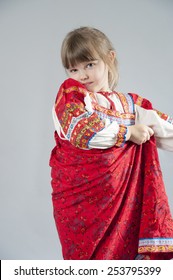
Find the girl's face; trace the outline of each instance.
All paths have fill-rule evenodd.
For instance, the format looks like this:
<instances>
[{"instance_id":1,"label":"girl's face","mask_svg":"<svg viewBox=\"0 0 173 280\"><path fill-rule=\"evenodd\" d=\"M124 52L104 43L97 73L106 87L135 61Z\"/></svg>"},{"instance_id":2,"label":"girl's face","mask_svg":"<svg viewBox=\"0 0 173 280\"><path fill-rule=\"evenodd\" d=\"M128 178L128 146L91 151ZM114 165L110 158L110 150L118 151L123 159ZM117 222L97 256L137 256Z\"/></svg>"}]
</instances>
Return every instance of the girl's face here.
<instances>
[{"instance_id":1,"label":"girl's face","mask_svg":"<svg viewBox=\"0 0 173 280\"><path fill-rule=\"evenodd\" d=\"M97 59L92 61L79 63L74 67L70 67L67 71L69 77L76 80L82 84L86 87L88 91L96 92L105 91L110 91L108 81L108 68L106 64L101 59Z\"/></svg>"}]
</instances>

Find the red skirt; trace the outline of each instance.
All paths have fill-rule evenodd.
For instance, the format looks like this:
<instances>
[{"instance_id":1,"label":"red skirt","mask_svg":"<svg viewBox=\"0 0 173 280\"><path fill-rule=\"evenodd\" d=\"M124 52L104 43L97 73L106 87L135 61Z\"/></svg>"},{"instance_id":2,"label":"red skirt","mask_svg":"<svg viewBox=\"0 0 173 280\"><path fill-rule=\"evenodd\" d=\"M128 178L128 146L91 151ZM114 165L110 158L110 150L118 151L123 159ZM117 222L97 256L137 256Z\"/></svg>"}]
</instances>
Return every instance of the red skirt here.
<instances>
[{"instance_id":1,"label":"red skirt","mask_svg":"<svg viewBox=\"0 0 173 280\"><path fill-rule=\"evenodd\" d=\"M168 204L168 199L165 190L154 137L144 144L138 145L128 141L123 147L114 147L107 149L98 149L84 150L77 148L68 142L60 139L55 132L56 145L52 152L50 160L51 172L52 179L51 183L53 188L52 197L55 221L61 244L64 259L85 260L123 260L146 259L169 259L173 258L173 221Z\"/></svg>"}]
</instances>

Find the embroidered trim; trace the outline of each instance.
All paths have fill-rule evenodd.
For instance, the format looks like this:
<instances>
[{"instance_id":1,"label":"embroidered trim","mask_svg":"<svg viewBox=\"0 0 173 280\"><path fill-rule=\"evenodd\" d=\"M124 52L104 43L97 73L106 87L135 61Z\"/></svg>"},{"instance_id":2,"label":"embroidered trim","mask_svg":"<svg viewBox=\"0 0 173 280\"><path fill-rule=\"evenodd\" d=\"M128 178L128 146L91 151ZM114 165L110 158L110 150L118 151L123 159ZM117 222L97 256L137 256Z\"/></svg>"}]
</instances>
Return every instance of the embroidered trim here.
<instances>
[{"instance_id":1,"label":"embroidered trim","mask_svg":"<svg viewBox=\"0 0 173 280\"><path fill-rule=\"evenodd\" d=\"M135 120L135 115L131 113L121 113L117 111L113 111L109 109L107 109L97 104L93 104L93 108L97 113L100 112L104 115L107 115L109 117L115 117L116 119L118 118L123 120L126 119L131 120Z\"/></svg>"},{"instance_id":2,"label":"embroidered trim","mask_svg":"<svg viewBox=\"0 0 173 280\"><path fill-rule=\"evenodd\" d=\"M71 123L68 129L67 133L67 137L70 141L71 135L72 133L74 128L81 119L90 117L92 113L85 113L83 114L78 117L73 117L71 121Z\"/></svg>"},{"instance_id":3,"label":"embroidered trim","mask_svg":"<svg viewBox=\"0 0 173 280\"><path fill-rule=\"evenodd\" d=\"M55 108L56 108L60 101L62 97L64 92L64 88L62 86L59 90L59 92L57 96L57 98L55 104Z\"/></svg>"},{"instance_id":4,"label":"embroidered trim","mask_svg":"<svg viewBox=\"0 0 173 280\"><path fill-rule=\"evenodd\" d=\"M132 99L129 95L130 94L117 93L118 96L120 100L123 107L125 113L130 113L128 112L133 113L134 113L134 108L133 104Z\"/></svg>"},{"instance_id":5,"label":"embroidered trim","mask_svg":"<svg viewBox=\"0 0 173 280\"><path fill-rule=\"evenodd\" d=\"M173 124L173 117L168 116L168 115L161 112L155 109L153 110L157 112L156 113L160 116L159 117L172 124Z\"/></svg>"},{"instance_id":6,"label":"embroidered trim","mask_svg":"<svg viewBox=\"0 0 173 280\"><path fill-rule=\"evenodd\" d=\"M96 133L100 131L104 128L104 124L96 113L88 112L83 111L83 107L75 104L66 104L66 108L67 108L63 113L60 122L62 128L67 137L71 142L73 144L77 147L85 149L88 149L88 145L91 138L93 138Z\"/></svg>"},{"instance_id":7,"label":"embroidered trim","mask_svg":"<svg viewBox=\"0 0 173 280\"><path fill-rule=\"evenodd\" d=\"M136 100L135 104L139 106L142 106L143 98L140 96L138 96Z\"/></svg>"},{"instance_id":8,"label":"embroidered trim","mask_svg":"<svg viewBox=\"0 0 173 280\"><path fill-rule=\"evenodd\" d=\"M140 239L139 242L139 246L138 251L139 253L154 252L173 252L173 238L154 238L152 239Z\"/></svg>"},{"instance_id":9,"label":"embroidered trim","mask_svg":"<svg viewBox=\"0 0 173 280\"><path fill-rule=\"evenodd\" d=\"M120 127L119 131L117 135L117 141L115 145L119 147L123 146L123 145L125 141L125 136L127 132L127 127L120 125Z\"/></svg>"},{"instance_id":10,"label":"embroidered trim","mask_svg":"<svg viewBox=\"0 0 173 280\"><path fill-rule=\"evenodd\" d=\"M125 113L121 113L115 110L111 110L104 107L96 103L95 99L94 94L90 93L89 94L92 99L92 104L94 112L89 112L85 110L84 102L79 101L79 103L71 102L65 104L65 107L61 105L61 99L63 98L63 94L68 94L76 91L77 92L86 95L88 92L87 90L81 87L76 86L72 86L65 89L62 87L55 105L56 113L60 122L60 124L68 140L77 147L85 149L88 149L89 141L94 137L97 132L101 131L104 127L104 123L102 120L108 118L111 122L116 121L119 125L119 132L117 136L117 141L115 145L120 148L124 144L127 131L127 126L135 124L135 117L133 100L129 94L117 93L117 97L118 96L123 106Z\"/></svg>"},{"instance_id":11,"label":"embroidered trim","mask_svg":"<svg viewBox=\"0 0 173 280\"><path fill-rule=\"evenodd\" d=\"M153 238L147 239L143 238L145 239L140 239L139 242L139 246L150 245L165 245L165 244L169 245L173 245L173 238Z\"/></svg>"},{"instance_id":12,"label":"embroidered trim","mask_svg":"<svg viewBox=\"0 0 173 280\"><path fill-rule=\"evenodd\" d=\"M107 115L105 112L101 112L96 110L93 111L97 113L96 114L101 118L99 119L106 119L106 118L110 120L111 122L116 121L119 125L123 125L128 126L133 125L135 124L135 120L130 114L130 118L125 118L126 117L124 113L124 120L122 117L116 117Z\"/></svg>"},{"instance_id":13,"label":"embroidered trim","mask_svg":"<svg viewBox=\"0 0 173 280\"><path fill-rule=\"evenodd\" d=\"M173 252L173 244L172 246L166 245L162 246L147 246L138 248L138 252L140 253L155 252L153 253L164 252Z\"/></svg>"},{"instance_id":14,"label":"embroidered trim","mask_svg":"<svg viewBox=\"0 0 173 280\"><path fill-rule=\"evenodd\" d=\"M84 105L82 104L78 105L74 103L67 103L65 107L66 107L66 108L62 114L62 118L61 116L60 121L61 126L64 131L65 135L67 133L68 129L74 115L77 119L77 117L84 113ZM57 114L59 114L58 111ZM86 116L87 118L87 113Z\"/></svg>"},{"instance_id":15,"label":"embroidered trim","mask_svg":"<svg viewBox=\"0 0 173 280\"><path fill-rule=\"evenodd\" d=\"M135 114L135 110L134 101L131 95L130 94L126 94L127 100L128 98L129 107L129 111L133 114Z\"/></svg>"},{"instance_id":16,"label":"embroidered trim","mask_svg":"<svg viewBox=\"0 0 173 280\"><path fill-rule=\"evenodd\" d=\"M55 104L55 108L56 108L60 101L64 93L68 93L66 94L73 92L71 91L76 91L85 95L89 92L85 89L77 86L73 86L71 87L70 87L66 89L63 88L65 87L62 87L60 88L58 96Z\"/></svg>"},{"instance_id":17,"label":"embroidered trim","mask_svg":"<svg viewBox=\"0 0 173 280\"><path fill-rule=\"evenodd\" d=\"M100 131L104 128L104 125L95 113L91 115L89 119L83 119L83 118L79 121L78 121L73 130L71 133L71 143L72 143L77 147L84 149L88 149L88 145L91 138L93 138L96 133Z\"/></svg>"},{"instance_id":18,"label":"embroidered trim","mask_svg":"<svg viewBox=\"0 0 173 280\"><path fill-rule=\"evenodd\" d=\"M73 87L70 87L66 89L64 89L64 93L71 93L72 91L76 91L80 93L84 93L82 94L86 95L88 91L85 89L81 87L75 86L71 86Z\"/></svg>"},{"instance_id":19,"label":"embroidered trim","mask_svg":"<svg viewBox=\"0 0 173 280\"><path fill-rule=\"evenodd\" d=\"M118 124L127 126L136 124L135 123L135 116L134 103L132 98L129 94L117 93L116 93L122 104L124 111L124 113L120 113L119 111L113 110L108 109L102 106L95 102L95 99L91 96L93 100L92 105L94 110L101 119L105 119L106 118L110 119L110 121L117 121Z\"/></svg>"}]
</instances>

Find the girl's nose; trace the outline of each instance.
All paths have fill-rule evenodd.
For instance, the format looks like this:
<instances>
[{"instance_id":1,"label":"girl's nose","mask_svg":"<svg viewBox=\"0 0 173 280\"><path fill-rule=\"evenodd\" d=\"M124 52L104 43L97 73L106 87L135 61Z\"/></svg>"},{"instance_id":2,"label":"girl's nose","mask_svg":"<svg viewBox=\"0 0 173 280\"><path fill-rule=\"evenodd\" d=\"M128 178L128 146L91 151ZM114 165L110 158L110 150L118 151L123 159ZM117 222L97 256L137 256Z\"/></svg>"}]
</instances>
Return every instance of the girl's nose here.
<instances>
[{"instance_id":1,"label":"girl's nose","mask_svg":"<svg viewBox=\"0 0 173 280\"><path fill-rule=\"evenodd\" d=\"M79 74L80 76L80 80L84 80L88 79L88 76L85 70L81 70Z\"/></svg>"}]
</instances>

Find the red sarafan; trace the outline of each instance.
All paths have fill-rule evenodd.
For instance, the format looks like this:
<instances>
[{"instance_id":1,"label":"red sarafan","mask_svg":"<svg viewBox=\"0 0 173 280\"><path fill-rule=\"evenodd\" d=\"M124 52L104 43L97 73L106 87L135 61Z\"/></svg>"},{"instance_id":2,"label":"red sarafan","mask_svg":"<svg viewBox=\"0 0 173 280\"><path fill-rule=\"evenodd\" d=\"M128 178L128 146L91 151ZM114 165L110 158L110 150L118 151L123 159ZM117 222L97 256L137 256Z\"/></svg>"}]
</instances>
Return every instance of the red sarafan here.
<instances>
[{"instance_id":1,"label":"red sarafan","mask_svg":"<svg viewBox=\"0 0 173 280\"><path fill-rule=\"evenodd\" d=\"M153 120L157 118L172 125L168 116L153 109L150 102L135 94L125 94L113 92L121 104L121 113L116 107L107 109L96 103L93 93L88 93L84 86L69 78L61 87L58 93L54 109L56 122L63 128L63 133L57 129L55 133L56 146L52 151L50 161L52 181L52 197L55 221L62 247L63 257L67 260L128 260L141 259L164 260L173 258L173 222L168 204L168 200L165 190L158 155L157 146L162 145L160 138L153 136L144 144L138 145L130 141L125 141L125 126L133 124L136 120L137 111L145 115L146 121L148 114L153 114ZM114 146L106 149L89 147L94 135L102 130L104 126L103 115L112 120L116 120L120 127L118 139ZM87 116L86 107L86 99L87 93L91 101L91 113ZM108 94L100 93L110 102Z\"/></svg>"}]
</instances>

